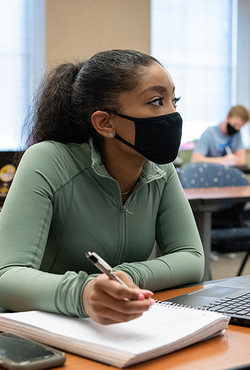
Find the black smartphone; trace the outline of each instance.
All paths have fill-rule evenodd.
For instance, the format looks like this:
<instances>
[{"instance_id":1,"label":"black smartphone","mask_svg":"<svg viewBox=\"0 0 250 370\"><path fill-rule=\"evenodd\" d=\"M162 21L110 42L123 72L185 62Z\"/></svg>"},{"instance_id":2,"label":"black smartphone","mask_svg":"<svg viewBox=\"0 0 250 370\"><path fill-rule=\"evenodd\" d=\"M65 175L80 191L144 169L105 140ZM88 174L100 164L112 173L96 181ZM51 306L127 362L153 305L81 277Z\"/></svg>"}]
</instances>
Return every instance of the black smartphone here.
<instances>
[{"instance_id":1,"label":"black smartphone","mask_svg":"<svg viewBox=\"0 0 250 370\"><path fill-rule=\"evenodd\" d=\"M15 370L27 370L34 370L45 369L58 366L63 365L66 359L65 353L42 344L32 340L26 339L22 337L9 333L0 333L0 366L6 369Z\"/></svg>"}]
</instances>

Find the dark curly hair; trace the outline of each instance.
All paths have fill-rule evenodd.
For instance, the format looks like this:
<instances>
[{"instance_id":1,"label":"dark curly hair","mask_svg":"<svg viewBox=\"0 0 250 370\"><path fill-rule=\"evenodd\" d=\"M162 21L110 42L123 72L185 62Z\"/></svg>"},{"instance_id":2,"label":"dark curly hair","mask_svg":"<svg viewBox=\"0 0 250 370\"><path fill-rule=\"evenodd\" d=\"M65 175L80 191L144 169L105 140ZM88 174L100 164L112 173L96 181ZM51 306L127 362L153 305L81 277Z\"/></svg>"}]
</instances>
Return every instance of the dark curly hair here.
<instances>
[{"instance_id":1,"label":"dark curly hair","mask_svg":"<svg viewBox=\"0 0 250 370\"><path fill-rule=\"evenodd\" d=\"M65 143L73 142L80 143L87 142L90 137L95 140L100 140L100 136L93 127L91 121L91 116L96 110L115 111L119 110L118 101L119 95L123 92L133 90L144 71L144 67L148 67L154 62L160 63L153 57L137 51L116 49L98 53L85 62L67 63L60 65L46 75L40 86L34 105L33 113L29 122L25 127L27 136L26 143L26 147L45 140L53 140Z\"/></svg>"}]
</instances>

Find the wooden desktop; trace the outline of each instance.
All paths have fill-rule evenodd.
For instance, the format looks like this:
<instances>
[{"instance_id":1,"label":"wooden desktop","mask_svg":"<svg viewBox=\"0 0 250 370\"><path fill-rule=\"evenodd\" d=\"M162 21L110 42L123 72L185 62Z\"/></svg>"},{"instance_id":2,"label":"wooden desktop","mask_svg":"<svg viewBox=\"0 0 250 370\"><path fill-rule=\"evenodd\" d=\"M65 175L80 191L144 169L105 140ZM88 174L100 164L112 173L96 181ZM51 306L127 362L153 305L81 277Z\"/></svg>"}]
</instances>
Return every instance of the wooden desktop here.
<instances>
[{"instance_id":1,"label":"wooden desktop","mask_svg":"<svg viewBox=\"0 0 250 370\"><path fill-rule=\"evenodd\" d=\"M222 370L245 364L250 363L250 351L249 347L250 333L250 327L243 327L230 325L226 331L225 335L208 340L170 354L145 362L129 367L130 370L151 370L155 369L160 370L201 370ZM112 370L117 368L99 363L94 361L67 353L67 359L64 367L56 368L62 370L80 370L84 369L91 370ZM172 290L163 292L156 293L154 298L158 300L163 300L167 299L202 288L202 286L197 286Z\"/></svg>"}]
</instances>

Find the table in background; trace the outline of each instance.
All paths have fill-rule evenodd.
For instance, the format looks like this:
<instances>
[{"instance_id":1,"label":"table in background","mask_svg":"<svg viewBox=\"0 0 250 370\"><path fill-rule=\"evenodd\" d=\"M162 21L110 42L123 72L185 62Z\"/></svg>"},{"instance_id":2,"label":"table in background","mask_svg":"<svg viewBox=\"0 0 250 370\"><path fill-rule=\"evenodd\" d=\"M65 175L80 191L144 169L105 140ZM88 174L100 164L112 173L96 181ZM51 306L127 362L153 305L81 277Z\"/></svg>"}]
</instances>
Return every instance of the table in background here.
<instances>
[{"instance_id":1,"label":"table in background","mask_svg":"<svg viewBox=\"0 0 250 370\"><path fill-rule=\"evenodd\" d=\"M250 166L248 164L245 164L241 165L237 165L233 167L236 168L240 170L246 174L250 174Z\"/></svg>"},{"instance_id":2,"label":"table in background","mask_svg":"<svg viewBox=\"0 0 250 370\"><path fill-rule=\"evenodd\" d=\"M184 189L185 193L193 211L202 242L204 250L205 256L205 267L204 280L208 280L211 278L210 273L210 263L211 241L211 226L212 212L216 211L220 206L221 204L234 203L245 203L250 201L250 186L237 186L235 187L226 187L202 188Z\"/></svg>"},{"instance_id":3,"label":"table in background","mask_svg":"<svg viewBox=\"0 0 250 370\"><path fill-rule=\"evenodd\" d=\"M250 351L249 346L250 332L250 328L229 325L225 335L214 338L191 346L167 355L129 367L128 370L192 370L196 369L209 370L219 370L228 369L232 367L250 363ZM71 354L67 354L67 359L64 367L56 368L59 370L80 370L84 369L93 370L113 370L117 368L103 364L77 356ZM176 296L202 288L204 286L183 288L162 292L156 293L154 298L160 300L170 299Z\"/></svg>"}]
</instances>

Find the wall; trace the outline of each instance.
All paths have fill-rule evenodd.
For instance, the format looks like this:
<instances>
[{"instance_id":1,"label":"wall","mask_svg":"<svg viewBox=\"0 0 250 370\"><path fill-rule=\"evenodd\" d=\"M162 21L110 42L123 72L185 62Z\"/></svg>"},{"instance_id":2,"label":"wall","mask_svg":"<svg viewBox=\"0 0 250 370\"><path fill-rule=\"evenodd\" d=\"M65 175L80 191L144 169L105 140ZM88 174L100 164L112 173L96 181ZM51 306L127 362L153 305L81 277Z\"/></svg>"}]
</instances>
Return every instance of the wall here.
<instances>
[{"instance_id":1,"label":"wall","mask_svg":"<svg viewBox=\"0 0 250 370\"><path fill-rule=\"evenodd\" d=\"M238 7L237 9L238 13L237 28L238 26L237 51L237 57L235 61L237 67L236 70L236 80L232 82L235 83L235 103L244 105L248 110L250 106L250 67L249 69L250 61L250 26L249 22L250 18L250 0L238 0ZM244 144L246 148L250 148L250 124L248 123L241 129Z\"/></svg>"},{"instance_id":2,"label":"wall","mask_svg":"<svg viewBox=\"0 0 250 370\"><path fill-rule=\"evenodd\" d=\"M115 48L128 48L135 49L150 54L150 0L45 0L46 14L46 68L54 67L54 65L67 61L71 61L80 58L85 59L100 51ZM250 8L250 0L238 0L238 30L239 34L238 43L237 61L234 61L238 66L235 77L237 76L236 88L235 105L239 101L247 107L250 106L249 84L250 84L249 54L250 32L249 28ZM250 123L242 128L244 143L246 147L250 148Z\"/></svg>"},{"instance_id":3,"label":"wall","mask_svg":"<svg viewBox=\"0 0 250 370\"><path fill-rule=\"evenodd\" d=\"M97 52L104 50L116 48L127 48L134 49L150 54L150 0L46 0L46 67L52 67L56 64L81 58L88 58Z\"/></svg>"}]
</instances>

